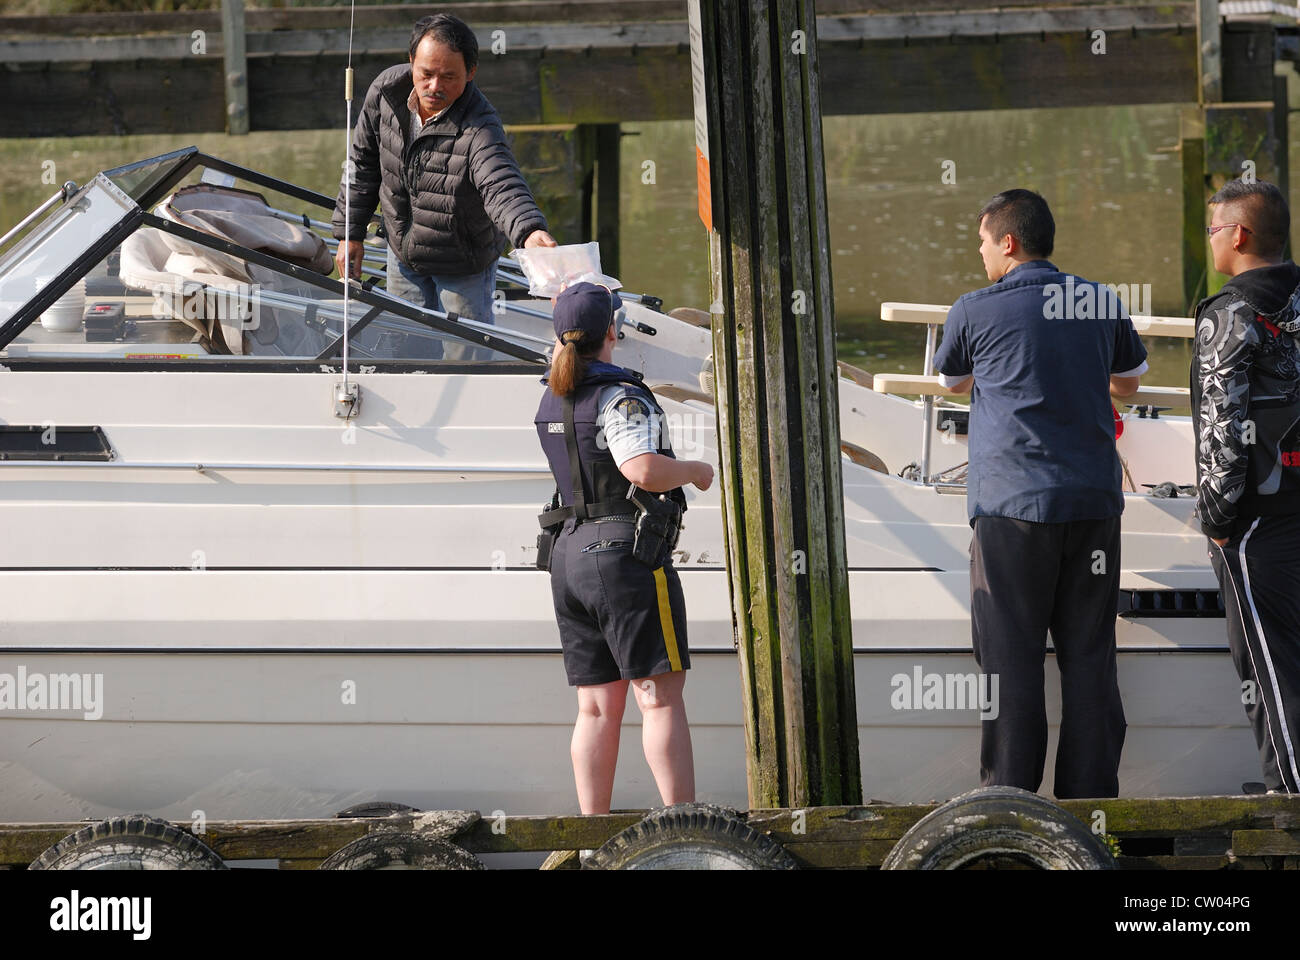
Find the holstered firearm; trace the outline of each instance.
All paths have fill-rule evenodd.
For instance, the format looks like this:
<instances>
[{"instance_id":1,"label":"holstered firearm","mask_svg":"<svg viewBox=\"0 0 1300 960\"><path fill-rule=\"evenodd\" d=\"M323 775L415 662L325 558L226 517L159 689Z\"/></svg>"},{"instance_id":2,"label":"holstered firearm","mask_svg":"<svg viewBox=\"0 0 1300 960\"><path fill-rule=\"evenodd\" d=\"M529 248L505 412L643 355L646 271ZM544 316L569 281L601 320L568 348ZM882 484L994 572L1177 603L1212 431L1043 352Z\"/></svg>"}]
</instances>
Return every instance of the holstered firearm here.
<instances>
[{"instance_id":1,"label":"holstered firearm","mask_svg":"<svg viewBox=\"0 0 1300 960\"><path fill-rule=\"evenodd\" d=\"M540 570L549 570L551 556L555 541L563 524L563 519L556 520L555 516L560 510L560 497L558 487L550 501L543 507L543 511L538 517L542 530L537 539L537 551L536 568Z\"/></svg>"},{"instance_id":2,"label":"holstered firearm","mask_svg":"<svg viewBox=\"0 0 1300 960\"><path fill-rule=\"evenodd\" d=\"M632 554L640 562L653 569L661 565L661 558L671 554L676 545L681 527L682 507L668 494L653 494L631 484L626 495L638 508Z\"/></svg>"}]
</instances>

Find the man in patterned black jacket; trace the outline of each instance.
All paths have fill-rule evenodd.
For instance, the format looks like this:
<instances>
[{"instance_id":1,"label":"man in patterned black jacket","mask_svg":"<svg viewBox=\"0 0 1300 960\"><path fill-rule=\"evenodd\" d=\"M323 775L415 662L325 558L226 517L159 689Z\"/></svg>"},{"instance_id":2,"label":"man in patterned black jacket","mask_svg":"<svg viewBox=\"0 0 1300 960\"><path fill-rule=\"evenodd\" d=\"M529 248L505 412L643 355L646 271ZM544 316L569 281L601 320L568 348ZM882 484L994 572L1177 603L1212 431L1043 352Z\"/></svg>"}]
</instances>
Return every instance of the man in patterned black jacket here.
<instances>
[{"instance_id":1,"label":"man in patterned black jacket","mask_svg":"<svg viewBox=\"0 0 1300 960\"><path fill-rule=\"evenodd\" d=\"M383 71L368 88L354 133L350 155L354 170L349 199L351 220L344 238L346 180L341 186L333 219L333 235L341 240L335 260L341 275L360 276L363 236L375 207L380 206L389 246L386 289L397 296L484 323L493 323L492 305L497 259L506 241L517 247L555 246L545 219L520 172L495 109L474 83L478 62L478 41L468 26L452 15L439 14L419 19L412 30L408 61ZM459 343L447 344L446 359L487 358L491 352Z\"/></svg>"},{"instance_id":2,"label":"man in patterned black jacket","mask_svg":"<svg viewBox=\"0 0 1300 960\"><path fill-rule=\"evenodd\" d=\"M1211 200L1210 242L1215 269L1232 278L1217 294L1198 305L1191 386L1197 457L1197 510L1224 601L1229 645L1242 685L1242 699L1261 754L1265 783L1271 792L1300 792L1300 541L1300 343L1300 267L1283 256L1291 227L1287 202L1276 186L1265 182L1230 181Z\"/></svg>"}]
</instances>

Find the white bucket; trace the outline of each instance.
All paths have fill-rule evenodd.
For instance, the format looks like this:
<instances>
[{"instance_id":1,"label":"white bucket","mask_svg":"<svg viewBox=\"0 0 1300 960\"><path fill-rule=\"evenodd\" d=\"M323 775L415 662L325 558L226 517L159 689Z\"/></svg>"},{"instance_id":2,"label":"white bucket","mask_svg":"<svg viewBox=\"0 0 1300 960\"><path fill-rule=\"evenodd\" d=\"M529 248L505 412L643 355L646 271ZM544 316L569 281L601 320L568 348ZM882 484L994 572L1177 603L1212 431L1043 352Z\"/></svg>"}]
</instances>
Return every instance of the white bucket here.
<instances>
[{"instance_id":1,"label":"white bucket","mask_svg":"<svg viewBox=\"0 0 1300 960\"><path fill-rule=\"evenodd\" d=\"M86 302L85 281L83 277L41 315L42 326L48 330L58 332L70 332L78 330L82 327Z\"/></svg>"}]
</instances>

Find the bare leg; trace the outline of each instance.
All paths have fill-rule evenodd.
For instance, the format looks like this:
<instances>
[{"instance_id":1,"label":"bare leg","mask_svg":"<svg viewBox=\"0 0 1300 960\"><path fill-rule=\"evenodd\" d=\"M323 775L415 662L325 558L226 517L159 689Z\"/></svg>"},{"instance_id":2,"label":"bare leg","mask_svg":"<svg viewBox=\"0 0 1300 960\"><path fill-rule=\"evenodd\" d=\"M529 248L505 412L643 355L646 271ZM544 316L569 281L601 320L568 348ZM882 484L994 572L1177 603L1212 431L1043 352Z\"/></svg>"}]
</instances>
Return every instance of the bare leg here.
<instances>
[{"instance_id":1,"label":"bare leg","mask_svg":"<svg viewBox=\"0 0 1300 960\"><path fill-rule=\"evenodd\" d=\"M600 814L609 812L618 753L622 718L625 710L628 681L621 679L605 684L577 687L579 710L571 745L571 753L580 808L583 814Z\"/></svg>"},{"instance_id":2,"label":"bare leg","mask_svg":"<svg viewBox=\"0 0 1300 960\"><path fill-rule=\"evenodd\" d=\"M632 681L633 690L643 717L643 750L665 805L695 801L695 791L692 747L683 696L686 671L677 671Z\"/></svg>"}]
</instances>

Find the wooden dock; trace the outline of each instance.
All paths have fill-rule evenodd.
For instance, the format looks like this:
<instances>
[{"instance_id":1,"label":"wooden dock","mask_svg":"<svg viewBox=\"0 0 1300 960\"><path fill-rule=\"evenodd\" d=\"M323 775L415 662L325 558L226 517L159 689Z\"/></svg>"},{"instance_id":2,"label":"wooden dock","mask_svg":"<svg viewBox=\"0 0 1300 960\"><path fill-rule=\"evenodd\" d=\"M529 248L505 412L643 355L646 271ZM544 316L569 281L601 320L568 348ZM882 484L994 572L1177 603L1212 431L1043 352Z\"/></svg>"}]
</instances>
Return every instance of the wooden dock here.
<instances>
[{"instance_id":1,"label":"wooden dock","mask_svg":"<svg viewBox=\"0 0 1300 960\"><path fill-rule=\"evenodd\" d=\"M1300 796L1182 797L1060 801L1059 805L1086 824L1104 823L1106 833L1118 840L1118 868L1144 870L1300 870ZM446 837L473 854L573 851L597 848L650 813L631 809L606 815L521 816L465 811L402 813L382 818L210 821L196 835L231 866L246 860L278 860L280 869L316 869L329 854L368 834L389 832ZM747 824L780 843L803 868L876 869L911 826L939 805L891 805L873 802L865 805L753 810L740 814ZM0 823L0 868L22 869L48 848L87 823ZM577 855L552 857L546 869L578 869ZM191 824L177 821L176 827L189 831Z\"/></svg>"},{"instance_id":2,"label":"wooden dock","mask_svg":"<svg viewBox=\"0 0 1300 960\"><path fill-rule=\"evenodd\" d=\"M1208 195L1250 161L1254 174L1289 191L1286 116L1300 94L1296 65L1300 58L1300 25L1274 16L1226 20L1214 0L1166 3L1009 0L990 10L986 0L818 0L815 38L823 115L841 115L1149 104L1182 104L1180 152L1184 177L1183 294L1188 307L1222 282L1205 258L1204 211ZM348 57L347 7L244 10L243 0L224 0L221 11L0 17L0 138L325 129L342 126L342 73ZM522 166L562 236L600 240L607 268L618 274L620 123L693 117L687 0L482 0L445 6L400 5L357 8L352 58L359 92L382 70L406 59L411 23L436 9L461 15L481 41L478 84L506 120Z\"/></svg>"}]
</instances>

